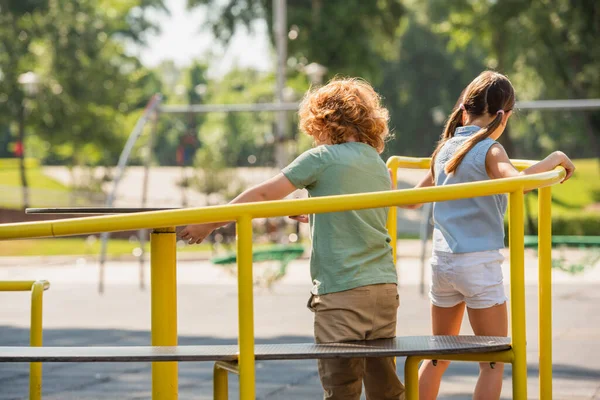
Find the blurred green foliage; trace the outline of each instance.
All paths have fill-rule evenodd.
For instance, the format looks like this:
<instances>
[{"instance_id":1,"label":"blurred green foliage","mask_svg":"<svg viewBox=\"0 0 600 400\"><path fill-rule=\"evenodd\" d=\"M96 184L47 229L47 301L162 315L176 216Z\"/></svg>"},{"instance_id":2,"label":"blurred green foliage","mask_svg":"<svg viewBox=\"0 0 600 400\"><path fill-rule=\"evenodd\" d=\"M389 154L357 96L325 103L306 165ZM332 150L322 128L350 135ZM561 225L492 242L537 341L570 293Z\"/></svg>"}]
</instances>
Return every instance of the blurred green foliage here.
<instances>
[{"instance_id":1,"label":"blurred green foliage","mask_svg":"<svg viewBox=\"0 0 600 400\"><path fill-rule=\"evenodd\" d=\"M287 9L289 54L286 89L290 101L299 101L310 84L303 67L315 61L328 69L325 81L337 75L361 76L371 81L381 94L391 114L390 126L396 138L389 143L383 157L395 154L424 157L432 151L445 119L464 87L484 68L493 68L510 76L519 100L600 98L600 23L600 2L592 0L573 2L566 0L451 0L389 0L367 1L289 0ZM209 76L210 56L182 68L167 60L152 70L124 50L128 43L143 44L146 33L156 31L148 11L167 12L164 0L0 0L0 157L13 155L19 122L25 114L26 154L47 164L82 166L114 165L126 139L153 93L162 92L167 104L253 103L274 101L275 74L238 67L221 75ZM262 113L160 115L152 155L153 165L188 165L209 171L239 166L272 166L274 153L274 114ZM600 111L516 111L502 140L512 158L540 158L558 148L575 158L600 158ZM188 7L204 7L209 18L207 26L225 46L235 32L253 29L260 20L272 31L272 0L187 0ZM311 146L311 139L298 132L296 116L289 112L287 135L290 158ZM597 201L581 183L576 185L577 199L563 199L561 189L556 188L557 198L579 209ZM26 96L18 77L31 70L39 76L39 90L34 96ZM141 165L149 135L142 136L129 162ZM591 165L589 174L580 167L582 182L597 181L600 167ZM192 149L181 160L177 153L190 137Z\"/></svg>"},{"instance_id":2,"label":"blurred green foliage","mask_svg":"<svg viewBox=\"0 0 600 400\"><path fill-rule=\"evenodd\" d=\"M456 102L462 89L483 69L490 67L506 74L512 79L519 100L586 98L600 98L600 47L595 44L600 34L600 2L585 0L573 4L567 0L508 0L504 1L462 0L346 1L343 6L334 1L313 0L288 2L287 17L291 35L288 43L291 69L287 76L292 79L307 63L318 62L328 68L328 78L341 74L362 76L370 80L382 94L391 114L391 125L397 138L388 145L388 153L420 156L430 154L440 133L443 120ZM509 131L501 140L513 158L539 158L558 147L575 157L600 157L600 111L572 112L522 111L512 119ZM271 0L188 0L189 7L204 6L211 17L210 25L216 36L227 42L237 30L252 29L254 20L264 20L271 29L273 9Z\"/></svg>"},{"instance_id":3,"label":"blurred green foliage","mask_svg":"<svg viewBox=\"0 0 600 400\"><path fill-rule=\"evenodd\" d=\"M146 8L164 8L161 0L76 0L39 0L35 1L0 1L0 63L0 126L9 127L14 137L20 110L26 109L26 151L33 149L31 156L42 158L49 164L83 165L114 164L130 127L134 126L127 116L143 107L153 93L160 91L161 83L155 74L142 66L135 57L127 56L124 51L125 40L140 41L143 33L155 28L145 17ZM19 75L32 71L39 77L37 93L28 97L19 83ZM35 146L36 141L44 145Z\"/></svg>"}]
</instances>

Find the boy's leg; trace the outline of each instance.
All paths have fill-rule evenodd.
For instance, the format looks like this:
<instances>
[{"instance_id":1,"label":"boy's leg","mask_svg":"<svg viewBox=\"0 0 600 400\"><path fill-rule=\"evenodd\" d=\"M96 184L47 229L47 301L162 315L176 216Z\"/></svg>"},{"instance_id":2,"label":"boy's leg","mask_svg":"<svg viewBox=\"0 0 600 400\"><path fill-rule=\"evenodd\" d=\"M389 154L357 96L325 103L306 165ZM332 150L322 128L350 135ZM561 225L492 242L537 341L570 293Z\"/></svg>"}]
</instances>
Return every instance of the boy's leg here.
<instances>
[{"instance_id":1,"label":"boy's leg","mask_svg":"<svg viewBox=\"0 0 600 400\"><path fill-rule=\"evenodd\" d=\"M313 297L310 303L310 308L315 314L315 339L317 343L326 343L365 340L365 332L371 329L371 316L369 310L374 307L373 292L368 286L355 289ZM325 394L324 399L359 400L361 393L365 362L364 358L354 358L352 359L326 359L318 360L319 373Z\"/></svg>"},{"instance_id":2,"label":"boy's leg","mask_svg":"<svg viewBox=\"0 0 600 400\"><path fill-rule=\"evenodd\" d=\"M360 358L349 358L345 359L318 359L318 368L319 374L324 391L324 399L331 400L359 400L361 395L362 387L362 381L364 369L364 359Z\"/></svg>"},{"instance_id":3,"label":"boy's leg","mask_svg":"<svg viewBox=\"0 0 600 400\"><path fill-rule=\"evenodd\" d=\"M400 400L404 398L404 386L397 375L395 359L391 357L373 358L369 357L365 359L365 369L364 380L366 396L367 400ZM377 293L374 315L373 329L367 336L367 340L394 338L396 335L397 311L399 304L399 298L396 284L386 284L373 286Z\"/></svg>"}]
</instances>

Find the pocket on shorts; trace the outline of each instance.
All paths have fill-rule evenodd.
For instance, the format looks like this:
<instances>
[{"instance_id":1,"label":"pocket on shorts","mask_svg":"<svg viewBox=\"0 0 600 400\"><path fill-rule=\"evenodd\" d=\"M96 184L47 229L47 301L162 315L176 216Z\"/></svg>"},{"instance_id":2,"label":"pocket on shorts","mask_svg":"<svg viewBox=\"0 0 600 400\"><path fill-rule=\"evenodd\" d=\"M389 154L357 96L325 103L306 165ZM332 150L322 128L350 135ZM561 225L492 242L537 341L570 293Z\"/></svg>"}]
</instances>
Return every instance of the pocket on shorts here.
<instances>
[{"instance_id":1,"label":"pocket on shorts","mask_svg":"<svg viewBox=\"0 0 600 400\"><path fill-rule=\"evenodd\" d=\"M399 305L399 294L397 288L393 289L387 289L385 292L387 298L391 298L390 297L395 299L395 301L396 309Z\"/></svg>"},{"instance_id":2,"label":"pocket on shorts","mask_svg":"<svg viewBox=\"0 0 600 400\"><path fill-rule=\"evenodd\" d=\"M316 297L315 295L311 293L307 303L307 307L312 313L316 312L316 305L315 301L314 301Z\"/></svg>"},{"instance_id":3,"label":"pocket on shorts","mask_svg":"<svg viewBox=\"0 0 600 400\"><path fill-rule=\"evenodd\" d=\"M501 264L497 262L490 262L467 267L462 269L459 284L462 293L468 297L480 296L483 294L488 292L491 288L502 284L503 278Z\"/></svg>"},{"instance_id":4,"label":"pocket on shorts","mask_svg":"<svg viewBox=\"0 0 600 400\"><path fill-rule=\"evenodd\" d=\"M497 262L484 263L485 275L485 279L489 286L495 285L503 283L503 274L502 270L501 263Z\"/></svg>"},{"instance_id":5,"label":"pocket on shorts","mask_svg":"<svg viewBox=\"0 0 600 400\"><path fill-rule=\"evenodd\" d=\"M435 293L439 291L442 287L443 286L442 277L442 273L440 265L439 265L435 263L431 263L431 269L429 283L430 291L431 293Z\"/></svg>"}]
</instances>

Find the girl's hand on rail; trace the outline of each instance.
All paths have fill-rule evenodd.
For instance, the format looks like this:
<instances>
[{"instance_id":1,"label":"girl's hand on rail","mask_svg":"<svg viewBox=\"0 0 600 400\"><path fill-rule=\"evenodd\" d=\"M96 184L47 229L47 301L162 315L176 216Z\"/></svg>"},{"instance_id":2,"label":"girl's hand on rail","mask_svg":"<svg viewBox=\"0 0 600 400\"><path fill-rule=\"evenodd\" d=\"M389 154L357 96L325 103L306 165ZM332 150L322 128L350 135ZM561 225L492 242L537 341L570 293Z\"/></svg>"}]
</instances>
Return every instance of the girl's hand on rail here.
<instances>
[{"instance_id":1,"label":"girl's hand on rail","mask_svg":"<svg viewBox=\"0 0 600 400\"><path fill-rule=\"evenodd\" d=\"M202 242L213 231L221 225L219 224L199 224L195 225L188 225L180 232L179 237L184 240L188 241L189 244L198 244Z\"/></svg>"},{"instance_id":2,"label":"girl's hand on rail","mask_svg":"<svg viewBox=\"0 0 600 400\"><path fill-rule=\"evenodd\" d=\"M296 215L294 216L289 216L290 219L295 220L302 223L308 223L309 221L309 217L306 215Z\"/></svg>"},{"instance_id":3,"label":"girl's hand on rail","mask_svg":"<svg viewBox=\"0 0 600 400\"><path fill-rule=\"evenodd\" d=\"M566 154L562 152L558 151L552 154L556 154L558 165L562 166L565 170L566 171L566 175L564 179L560 182L562 183L569 179L573 174L575 170L575 166Z\"/></svg>"}]
</instances>

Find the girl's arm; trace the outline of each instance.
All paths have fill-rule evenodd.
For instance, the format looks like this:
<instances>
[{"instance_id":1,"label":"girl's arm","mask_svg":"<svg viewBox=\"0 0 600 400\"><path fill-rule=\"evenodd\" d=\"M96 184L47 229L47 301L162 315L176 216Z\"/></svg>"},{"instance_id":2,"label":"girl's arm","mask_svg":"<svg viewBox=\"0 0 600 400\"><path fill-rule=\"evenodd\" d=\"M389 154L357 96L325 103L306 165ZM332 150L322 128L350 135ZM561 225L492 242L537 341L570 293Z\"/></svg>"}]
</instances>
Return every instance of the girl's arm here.
<instances>
[{"instance_id":1,"label":"girl's arm","mask_svg":"<svg viewBox=\"0 0 600 400\"><path fill-rule=\"evenodd\" d=\"M431 170L428 170L427 174L423 177L421 181L415 186L415 188L419 188L430 187L435 185L431 172ZM421 203L417 204L401 205L398 207L402 208L409 209L416 209L420 208L424 204Z\"/></svg>"},{"instance_id":2,"label":"girl's arm","mask_svg":"<svg viewBox=\"0 0 600 400\"><path fill-rule=\"evenodd\" d=\"M279 173L278 175L258 185L246 190L230 202L229 204L247 203L265 201L277 200L282 199L296 190L296 188L283 173ZM180 238L186 240L191 244L197 244L202 242L211 232L220 227L228 224L228 222L213 223L190 225L186 226L179 234Z\"/></svg>"},{"instance_id":3,"label":"girl's arm","mask_svg":"<svg viewBox=\"0 0 600 400\"><path fill-rule=\"evenodd\" d=\"M569 158L563 153L559 151L554 152L543 160L520 172L513 166L504 148L497 144L491 146L486 157L486 168L489 178L496 179L526 175L530 175L553 170L555 167L560 166L564 167L566 171L566 175L561 184L571 177L575 169L575 167Z\"/></svg>"}]
</instances>

